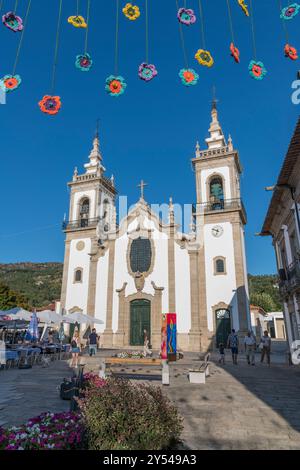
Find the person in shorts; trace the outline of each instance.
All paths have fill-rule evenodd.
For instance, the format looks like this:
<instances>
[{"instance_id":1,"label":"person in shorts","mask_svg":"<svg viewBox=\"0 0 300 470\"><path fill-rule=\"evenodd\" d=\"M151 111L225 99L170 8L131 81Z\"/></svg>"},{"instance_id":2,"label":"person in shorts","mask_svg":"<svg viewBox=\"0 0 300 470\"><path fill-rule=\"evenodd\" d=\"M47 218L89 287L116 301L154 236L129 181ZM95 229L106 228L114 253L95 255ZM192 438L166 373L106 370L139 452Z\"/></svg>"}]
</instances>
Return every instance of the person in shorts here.
<instances>
[{"instance_id":1,"label":"person in shorts","mask_svg":"<svg viewBox=\"0 0 300 470\"><path fill-rule=\"evenodd\" d=\"M89 352L90 358L93 354L96 355L98 345L99 337L96 332L96 330L97 329L93 328L91 333L89 336Z\"/></svg>"},{"instance_id":2,"label":"person in shorts","mask_svg":"<svg viewBox=\"0 0 300 470\"><path fill-rule=\"evenodd\" d=\"M224 345L225 344L221 343L219 345L219 355L220 355L219 359L219 363L221 364L225 364L225 350Z\"/></svg>"},{"instance_id":3,"label":"person in shorts","mask_svg":"<svg viewBox=\"0 0 300 470\"><path fill-rule=\"evenodd\" d=\"M232 353L232 356L233 364L237 365L238 348L239 342L237 332L236 334L235 329L232 329L232 330L228 337L227 344L227 348L230 348Z\"/></svg>"}]
</instances>

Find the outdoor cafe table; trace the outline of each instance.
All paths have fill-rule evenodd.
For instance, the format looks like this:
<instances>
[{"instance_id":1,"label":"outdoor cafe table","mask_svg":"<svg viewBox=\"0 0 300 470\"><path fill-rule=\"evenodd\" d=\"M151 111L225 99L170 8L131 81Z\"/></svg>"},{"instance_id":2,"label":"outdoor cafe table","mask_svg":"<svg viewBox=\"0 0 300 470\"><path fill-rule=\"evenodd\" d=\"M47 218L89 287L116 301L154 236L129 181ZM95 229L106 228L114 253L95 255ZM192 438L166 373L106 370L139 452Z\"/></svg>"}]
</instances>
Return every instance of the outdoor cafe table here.
<instances>
[{"instance_id":1,"label":"outdoor cafe table","mask_svg":"<svg viewBox=\"0 0 300 470\"><path fill-rule=\"evenodd\" d=\"M18 360L18 358L19 356L17 351L13 351L7 350L5 352L5 357L6 361L11 360Z\"/></svg>"}]
</instances>

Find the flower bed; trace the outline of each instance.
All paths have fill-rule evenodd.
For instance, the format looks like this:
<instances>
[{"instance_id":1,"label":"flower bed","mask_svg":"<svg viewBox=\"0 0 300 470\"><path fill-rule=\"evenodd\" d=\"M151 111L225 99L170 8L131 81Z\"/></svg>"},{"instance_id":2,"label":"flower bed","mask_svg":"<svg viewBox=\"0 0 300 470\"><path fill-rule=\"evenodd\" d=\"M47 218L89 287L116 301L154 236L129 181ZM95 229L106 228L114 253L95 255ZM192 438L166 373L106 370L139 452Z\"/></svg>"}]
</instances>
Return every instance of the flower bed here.
<instances>
[{"instance_id":1,"label":"flower bed","mask_svg":"<svg viewBox=\"0 0 300 470\"><path fill-rule=\"evenodd\" d=\"M67 413L44 413L36 417L31 419L24 425L17 427L12 427L5 429L0 427L0 450L71 450L80 448L80 444L82 441L84 430L81 415L69 412Z\"/></svg>"},{"instance_id":2,"label":"flower bed","mask_svg":"<svg viewBox=\"0 0 300 470\"><path fill-rule=\"evenodd\" d=\"M114 357L125 359L125 358L140 359L144 358L145 356L144 352L140 351L124 351L126 352L122 352L115 355Z\"/></svg>"}]
</instances>

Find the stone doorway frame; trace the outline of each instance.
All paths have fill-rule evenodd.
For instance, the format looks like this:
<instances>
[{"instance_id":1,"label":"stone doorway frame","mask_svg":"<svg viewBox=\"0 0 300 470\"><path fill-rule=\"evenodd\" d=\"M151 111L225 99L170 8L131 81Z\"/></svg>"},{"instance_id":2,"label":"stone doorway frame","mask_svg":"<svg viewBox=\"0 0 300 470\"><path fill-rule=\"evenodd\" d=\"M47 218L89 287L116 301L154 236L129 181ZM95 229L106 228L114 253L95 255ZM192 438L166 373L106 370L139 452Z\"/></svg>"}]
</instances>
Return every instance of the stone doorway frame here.
<instances>
[{"instance_id":1,"label":"stone doorway frame","mask_svg":"<svg viewBox=\"0 0 300 470\"><path fill-rule=\"evenodd\" d=\"M118 329L115 335L115 340L114 342L116 347L130 347L130 305L133 300L146 300L150 301L150 324L151 336L149 339L150 343L154 349L160 349L161 333L162 300L162 293L164 288L156 286L152 280L152 285L154 289L154 295L139 291L126 297L126 291L127 283L125 283L121 289L116 289L119 296Z\"/></svg>"}]
</instances>

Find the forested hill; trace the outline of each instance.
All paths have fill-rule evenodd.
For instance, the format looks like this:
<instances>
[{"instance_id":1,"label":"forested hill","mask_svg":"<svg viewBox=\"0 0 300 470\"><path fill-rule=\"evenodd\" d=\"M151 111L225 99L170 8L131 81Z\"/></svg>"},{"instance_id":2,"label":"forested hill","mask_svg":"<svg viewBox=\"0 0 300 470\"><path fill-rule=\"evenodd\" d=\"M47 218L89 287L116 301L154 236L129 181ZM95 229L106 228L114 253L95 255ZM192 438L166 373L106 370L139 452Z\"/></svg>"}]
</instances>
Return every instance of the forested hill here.
<instances>
[{"instance_id":1,"label":"forested hill","mask_svg":"<svg viewBox=\"0 0 300 470\"><path fill-rule=\"evenodd\" d=\"M27 263L9 264L0 264L0 309L11 308L15 302L19 302L22 306L27 304L32 307L43 307L60 298L63 267L62 263ZM267 311L280 311L282 308L280 302L276 275L249 275L249 279L250 297L251 303L262 307Z\"/></svg>"},{"instance_id":2,"label":"forested hill","mask_svg":"<svg viewBox=\"0 0 300 470\"><path fill-rule=\"evenodd\" d=\"M60 298L63 267L63 263L29 263L10 264L0 264L0 283L7 286L16 293L24 294L29 305L33 307L43 307ZM0 303L3 303L3 299L0 298Z\"/></svg>"}]
</instances>

